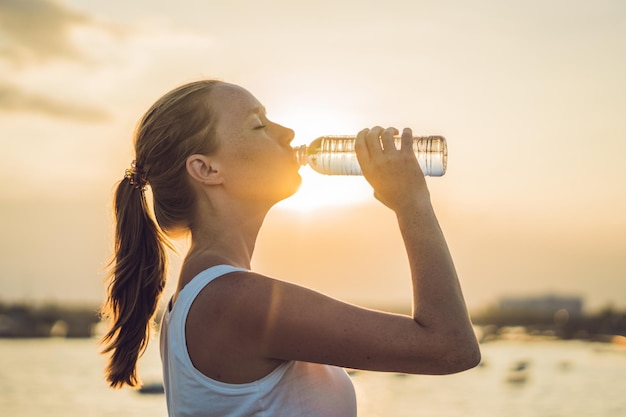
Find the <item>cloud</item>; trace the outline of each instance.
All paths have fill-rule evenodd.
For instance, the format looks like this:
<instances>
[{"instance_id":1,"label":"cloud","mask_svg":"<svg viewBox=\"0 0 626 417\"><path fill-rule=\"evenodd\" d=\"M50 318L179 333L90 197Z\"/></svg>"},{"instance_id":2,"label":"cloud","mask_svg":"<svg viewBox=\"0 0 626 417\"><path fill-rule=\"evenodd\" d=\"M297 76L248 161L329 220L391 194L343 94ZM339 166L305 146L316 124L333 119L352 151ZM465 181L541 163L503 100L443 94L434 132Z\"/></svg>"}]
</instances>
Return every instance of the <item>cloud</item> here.
<instances>
[{"instance_id":1,"label":"cloud","mask_svg":"<svg viewBox=\"0 0 626 417\"><path fill-rule=\"evenodd\" d=\"M26 112L37 113L49 116L61 118L67 118L85 122L102 122L107 120L111 117L107 112L92 106L58 100L41 94L26 92L19 87L6 84L0 84L0 112Z\"/></svg>"},{"instance_id":2,"label":"cloud","mask_svg":"<svg viewBox=\"0 0 626 417\"><path fill-rule=\"evenodd\" d=\"M69 8L59 0L0 0L0 64L4 63L7 73L2 77L4 82L0 82L0 112L36 113L52 117L70 119L85 122L101 122L111 118L108 113L96 107L66 99L58 99L48 93L38 92L37 82L27 78L47 73L53 68L53 61L64 61L69 64L80 63L94 64L89 52L77 40L77 35L86 30L107 35L120 33L114 27L97 21L89 15ZM67 84L67 79L51 80L52 85ZM26 82L17 82L25 74ZM88 65L93 72L94 65ZM22 87L29 84L30 88Z\"/></svg>"},{"instance_id":3,"label":"cloud","mask_svg":"<svg viewBox=\"0 0 626 417\"><path fill-rule=\"evenodd\" d=\"M0 57L18 66L33 63L43 63L54 59L85 60L84 56L72 41L72 31L85 27L98 27L110 32L114 29L96 21L89 15L69 9L60 2L55 0L1 0L0 5L0 33L4 38L4 44L0 40Z\"/></svg>"},{"instance_id":4,"label":"cloud","mask_svg":"<svg viewBox=\"0 0 626 417\"><path fill-rule=\"evenodd\" d=\"M148 11L138 19L131 22L111 20L85 8L79 9L71 3L60 0L0 0L0 115L10 113L30 113L85 122L98 122L111 119L112 115L121 113L120 107L132 106L133 100L141 100L143 90L164 89L163 85L185 77L196 76L207 68L215 67L215 55L219 48L214 38L202 32L195 32L177 24L169 17Z\"/></svg>"}]
</instances>

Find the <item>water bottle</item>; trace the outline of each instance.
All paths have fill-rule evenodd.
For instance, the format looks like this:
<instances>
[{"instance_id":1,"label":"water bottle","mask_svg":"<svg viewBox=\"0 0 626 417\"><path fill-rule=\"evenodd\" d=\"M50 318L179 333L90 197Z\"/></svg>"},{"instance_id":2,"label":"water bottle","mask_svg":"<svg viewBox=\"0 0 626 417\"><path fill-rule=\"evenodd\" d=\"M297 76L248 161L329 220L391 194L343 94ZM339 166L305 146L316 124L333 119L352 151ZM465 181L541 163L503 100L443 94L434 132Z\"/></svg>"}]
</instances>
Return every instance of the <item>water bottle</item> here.
<instances>
[{"instance_id":1,"label":"water bottle","mask_svg":"<svg viewBox=\"0 0 626 417\"><path fill-rule=\"evenodd\" d=\"M354 147L356 136L323 136L314 140L309 146L303 145L295 148L296 158L300 165L308 165L316 172L327 175L363 175L358 163ZM445 138L441 136L413 137L413 151L425 176L441 176L445 174L447 166L447 146ZM400 137L396 135L395 140L396 149L400 148L401 141Z\"/></svg>"}]
</instances>

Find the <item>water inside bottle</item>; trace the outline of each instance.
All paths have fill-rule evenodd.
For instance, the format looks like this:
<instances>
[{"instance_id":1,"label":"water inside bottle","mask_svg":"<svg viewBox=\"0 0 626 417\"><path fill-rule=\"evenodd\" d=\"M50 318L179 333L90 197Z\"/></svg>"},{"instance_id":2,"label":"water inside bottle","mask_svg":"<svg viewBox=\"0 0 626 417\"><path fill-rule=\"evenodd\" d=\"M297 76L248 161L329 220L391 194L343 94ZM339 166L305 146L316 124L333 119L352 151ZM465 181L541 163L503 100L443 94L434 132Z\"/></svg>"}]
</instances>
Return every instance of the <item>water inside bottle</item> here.
<instances>
[{"instance_id":1,"label":"water inside bottle","mask_svg":"<svg viewBox=\"0 0 626 417\"><path fill-rule=\"evenodd\" d=\"M355 136L325 136L316 139L309 146L303 150L307 154L302 162L308 163L311 168L320 173L328 175L363 175L354 150ZM425 175L434 176L443 176L447 167L447 146L444 138L439 136L431 136L429 137L415 137L413 143L413 148L421 168ZM398 136L395 140L396 149L401 147L401 140Z\"/></svg>"},{"instance_id":2,"label":"water inside bottle","mask_svg":"<svg viewBox=\"0 0 626 417\"><path fill-rule=\"evenodd\" d=\"M361 175L362 173L354 150L355 138L348 136L345 137L337 136L325 137L319 138L312 142L309 148L309 155L308 164L316 171L324 174L333 175Z\"/></svg>"}]
</instances>

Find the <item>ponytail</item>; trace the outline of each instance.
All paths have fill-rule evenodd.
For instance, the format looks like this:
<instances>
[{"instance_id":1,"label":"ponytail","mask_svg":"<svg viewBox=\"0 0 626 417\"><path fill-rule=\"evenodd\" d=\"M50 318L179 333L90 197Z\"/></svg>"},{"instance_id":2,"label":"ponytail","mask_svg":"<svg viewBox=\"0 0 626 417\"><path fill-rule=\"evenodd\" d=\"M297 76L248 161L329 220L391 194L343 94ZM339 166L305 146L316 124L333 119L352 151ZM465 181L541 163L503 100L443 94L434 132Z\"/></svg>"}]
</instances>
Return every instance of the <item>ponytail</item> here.
<instances>
[{"instance_id":1,"label":"ponytail","mask_svg":"<svg viewBox=\"0 0 626 417\"><path fill-rule=\"evenodd\" d=\"M137 361L144 352L147 346L154 316L164 287L167 262L165 247L168 243L162 233L149 214L148 204L145 194L145 184L139 186L127 172L127 176L117 186L114 211L116 224L114 257L111 263L107 299L102 309L103 316L110 319L110 328L100 343L105 345L102 353L111 353L105 375L111 387L120 388L125 384L135 387L141 384L137 372Z\"/></svg>"}]
</instances>

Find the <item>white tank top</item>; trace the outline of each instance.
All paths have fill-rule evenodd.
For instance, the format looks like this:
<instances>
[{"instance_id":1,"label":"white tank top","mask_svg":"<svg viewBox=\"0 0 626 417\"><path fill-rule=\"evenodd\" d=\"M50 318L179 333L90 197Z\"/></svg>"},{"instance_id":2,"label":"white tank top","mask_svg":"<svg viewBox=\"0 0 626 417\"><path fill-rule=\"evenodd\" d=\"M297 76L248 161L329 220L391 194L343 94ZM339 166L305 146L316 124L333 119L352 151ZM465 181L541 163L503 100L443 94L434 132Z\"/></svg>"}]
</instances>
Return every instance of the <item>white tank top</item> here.
<instances>
[{"instance_id":1,"label":"white tank top","mask_svg":"<svg viewBox=\"0 0 626 417\"><path fill-rule=\"evenodd\" d=\"M226 383L211 379L196 369L192 363L186 347L185 326L187 315L195 298L204 287L217 277L232 272L245 270L226 265L218 265L205 270L192 279L179 293L172 310L166 309L161 325L160 346L168 413L170 417L254 417L356 417L356 399L353 384L344 369L333 366L296 361L285 362L263 378L249 383L236 384Z\"/></svg>"}]
</instances>

